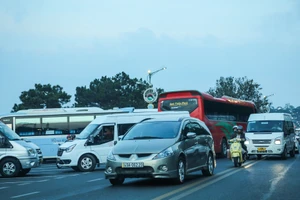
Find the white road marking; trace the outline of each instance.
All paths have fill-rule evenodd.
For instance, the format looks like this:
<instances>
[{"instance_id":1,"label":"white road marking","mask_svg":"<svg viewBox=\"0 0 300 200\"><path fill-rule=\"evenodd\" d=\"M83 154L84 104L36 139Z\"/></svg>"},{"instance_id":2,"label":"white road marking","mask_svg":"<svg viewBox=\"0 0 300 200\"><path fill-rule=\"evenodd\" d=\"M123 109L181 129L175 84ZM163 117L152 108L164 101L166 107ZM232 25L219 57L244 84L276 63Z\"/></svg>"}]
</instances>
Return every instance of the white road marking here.
<instances>
[{"instance_id":1,"label":"white road marking","mask_svg":"<svg viewBox=\"0 0 300 200\"><path fill-rule=\"evenodd\" d=\"M93 182L103 180L105 178L97 178L99 179L95 179L87 181L88 182Z\"/></svg>"},{"instance_id":2,"label":"white road marking","mask_svg":"<svg viewBox=\"0 0 300 200\"><path fill-rule=\"evenodd\" d=\"M247 162L247 164L242 167L238 169L234 168L234 169L231 168L221 172L222 173L219 173L214 176L209 177L205 179L202 179L200 180L185 186L178 189L162 195L155 198L152 200L161 200L165 198L169 197L178 193L181 192L183 192L182 194L177 196L173 198L170 199L173 200L177 200L182 198L193 193L194 192L208 186L229 176L242 170L248 166L251 166L259 162L260 161L249 161L251 162ZM196 187L195 186L199 185L200 183L200 186ZM215 177L217 176L218 178ZM207 183L202 183L205 182ZM182 191L187 191L185 192Z\"/></svg>"},{"instance_id":3,"label":"white road marking","mask_svg":"<svg viewBox=\"0 0 300 200\"><path fill-rule=\"evenodd\" d=\"M11 199L19 198L22 197L31 195L36 194L41 192L37 191L35 192L33 192L20 195L14 196L11 197Z\"/></svg>"},{"instance_id":4,"label":"white road marking","mask_svg":"<svg viewBox=\"0 0 300 200\"><path fill-rule=\"evenodd\" d=\"M45 182L49 181L49 179L45 179L45 180L34 181L38 183Z\"/></svg>"},{"instance_id":5,"label":"white road marking","mask_svg":"<svg viewBox=\"0 0 300 200\"><path fill-rule=\"evenodd\" d=\"M33 182L25 182L27 183L18 184L18 186L28 185L32 183Z\"/></svg>"},{"instance_id":6,"label":"white road marking","mask_svg":"<svg viewBox=\"0 0 300 200\"><path fill-rule=\"evenodd\" d=\"M5 189L9 187L0 187L0 191L1 189Z\"/></svg>"}]
</instances>

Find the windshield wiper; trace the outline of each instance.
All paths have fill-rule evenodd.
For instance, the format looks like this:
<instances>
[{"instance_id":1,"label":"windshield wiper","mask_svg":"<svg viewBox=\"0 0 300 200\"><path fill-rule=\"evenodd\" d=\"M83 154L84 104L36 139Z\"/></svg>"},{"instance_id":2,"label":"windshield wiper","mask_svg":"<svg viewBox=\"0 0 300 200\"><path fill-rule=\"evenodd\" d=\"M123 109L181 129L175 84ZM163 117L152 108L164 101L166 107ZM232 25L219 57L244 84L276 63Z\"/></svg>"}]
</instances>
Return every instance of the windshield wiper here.
<instances>
[{"instance_id":1,"label":"windshield wiper","mask_svg":"<svg viewBox=\"0 0 300 200\"><path fill-rule=\"evenodd\" d=\"M135 137L131 139L162 139L162 137L148 136L141 136L139 137Z\"/></svg>"}]
</instances>

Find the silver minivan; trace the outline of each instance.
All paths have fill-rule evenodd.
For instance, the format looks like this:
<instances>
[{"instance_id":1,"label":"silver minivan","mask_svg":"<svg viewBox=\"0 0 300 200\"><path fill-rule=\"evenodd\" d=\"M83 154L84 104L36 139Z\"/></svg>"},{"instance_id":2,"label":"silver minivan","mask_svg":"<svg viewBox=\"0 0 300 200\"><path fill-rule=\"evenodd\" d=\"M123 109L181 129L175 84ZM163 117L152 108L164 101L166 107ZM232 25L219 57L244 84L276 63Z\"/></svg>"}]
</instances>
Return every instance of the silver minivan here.
<instances>
[{"instance_id":1,"label":"silver minivan","mask_svg":"<svg viewBox=\"0 0 300 200\"><path fill-rule=\"evenodd\" d=\"M25 141L7 126L4 123L0 122L0 173L3 177L7 177L22 176L27 174L31 169L31 168L39 166L41 161L37 152L34 146L29 142Z\"/></svg>"},{"instance_id":2,"label":"silver minivan","mask_svg":"<svg viewBox=\"0 0 300 200\"><path fill-rule=\"evenodd\" d=\"M146 120L133 126L114 147L107 157L107 162L105 172L105 177L109 180L112 185L118 185L123 183L126 178L137 178L141 177L156 178L172 178L178 183L183 183L185 179L186 175L197 170L202 170L203 175L210 176L213 174L216 163L216 158L214 148L214 142L211 134L205 123L193 117L166 117L164 118Z\"/></svg>"}]
</instances>

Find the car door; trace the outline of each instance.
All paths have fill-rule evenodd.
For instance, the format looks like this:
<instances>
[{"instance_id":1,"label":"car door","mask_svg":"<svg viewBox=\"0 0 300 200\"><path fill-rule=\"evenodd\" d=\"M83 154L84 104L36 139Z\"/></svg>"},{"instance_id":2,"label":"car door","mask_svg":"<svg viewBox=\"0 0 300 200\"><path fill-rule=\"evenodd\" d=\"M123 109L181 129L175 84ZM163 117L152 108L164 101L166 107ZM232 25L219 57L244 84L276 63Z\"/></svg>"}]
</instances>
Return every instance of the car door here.
<instances>
[{"instance_id":1,"label":"car door","mask_svg":"<svg viewBox=\"0 0 300 200\"><path fill-rule=\"evenodd\" d=\"M192 123L189 120L184 123L181 133L182 137L182 147L184 152L186 156L186 165L187 169L191 169L196 167L199 155L198 146L198 142L197 137L191 138L187 138L187 135L188 133L193 131L193 127Z\"/></svg>"},{"instance_id":2,"label":"car door","mask_svg":"<svg viewBox=\"0 0 300 200\"><path fill-rule=\"evenodd\" d=\"M194 124L196 135L197 133L198 145L199 157L197 162L198 166L202 166L206 164L209 150L210 151L213 140L210 134L201 124L196 121L195 120Z\"/></svg>"},{"instance_id":3,"label":"car door","mask_svg":"<svg viewBox=\"0 0 300 200\"><path fill-rule=\"evenodd\" d=\"M93 141L89 143L90 149L90 151L94 153L100 160L101 163L106 162L106 159L108 154L114 145L114 138L117 138L117 134L113 133L114 134L110 137L107 137L105 134L105 130L108 129L113 130L114 133L115 131L115 125L113 124L106 124L99 127L96 132L94 132L92 136L93 140Z\"/></svg>"}]
</instances>

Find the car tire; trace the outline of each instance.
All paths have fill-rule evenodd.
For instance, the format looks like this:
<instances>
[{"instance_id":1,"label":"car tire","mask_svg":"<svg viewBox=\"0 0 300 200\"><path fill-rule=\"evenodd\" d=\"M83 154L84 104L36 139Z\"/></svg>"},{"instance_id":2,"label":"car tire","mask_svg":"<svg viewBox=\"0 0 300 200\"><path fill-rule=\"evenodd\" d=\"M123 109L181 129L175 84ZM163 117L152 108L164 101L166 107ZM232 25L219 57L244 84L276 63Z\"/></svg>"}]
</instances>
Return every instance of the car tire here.
<instances>
[{"instance_id":1,"label":"car tire","mask_svg":"<svg viewBox=\"0 0 300 200\"><path fill-rule=\"evenodd\" d=\"M7 159L3 159L0 164L0 172L3 177L14 177L18 176L21 167L19 161L13 158L5 158Z\"/></svg>"},{"instance_id":2,"label":"car tire","mask_svg":"<svg viewBox=\"0 0 300 200\"><path fill-rule=\"evenodd\" d=\"M89 154L86 154L81 156L78 162L78 167L81 172L86 172L93 171L95 169L96 165L96 160L94 156Z\"/></svg>"},{"instance_id":3,"label":"car tire","mask_svg":"<svg viewBox=\"0 0 300 200\"><path fill-rule=\"evenodd\" d=\"M294 156L295 158L295 145L292 150L291 150L289 154L291 155L289 156L293 158Z\"/></svg>"},{"instance_id":4,"label":"car tire","mask_svg":"<svg viewBox=\"0 0 300 200\"><path fill-rule=\"evenodd\" d=\"M24 176L30 172L31 170L31 168L26 168L28 169L24 169L20 170L19 174L17 175L20 176Z\"/></svg>"},{"instance_id":5,"label":"car tire","mask_svg":"<svg viewBox=\"0 0 300 200\"><path fill-rule=\"evenodd\" d=\"M223 138L222 141L221 146L221 150L220 155L222 158L226 158L227 156L227 143L226 139Z\"/></svg>"},{"instance_id":6,"label":"car tire","mask_svg":"<svg viewBox=\"0 0 300 200\"><path fill-rule=\"evenodd\" d=\"M118 177L115 179L109 179L110 182L113 186L118 185L122 185L124 183L125 179L125 178Z\"/></svg>"},{"instance_id":7,"label":"car tire","mask_svg":"<svg viewBox=\"0 0 300 200\"><path fill-rule=\"evenodd\" d=\"M287 150L285 145L284 150L281 155L281 158L284 160L288 159L287 158L287 153L288 155Z\"/></svg>"},{"instance_id":8,"label":"car tire","mask_svg":"<svg viewBox=\"0 0 300 200\"><path fill-rule=\"evenodd\" d=\"M262 157L262 155L261 154L257 154L257 158L259 161Z\"/></svg>"},{"instance_id":9,"label":"car tire","mask_svg":"<svg viewBox=\"0 0 300 200\"><path fill-rule=\"evenodd\" d=\"M202 169L202 174L206 176L212 176L214 172L214 159L212 153L209 153L208 157L207 158L206 165L205 169Z\"/></svg>"},{"instance_id":10,"label":"car tire","mask_svg":"<svg viewBox=\"0 0 300 200\"><path fill-rule=\"evenodd\" d=\"M177 184L181 184L184 183L186 175L186 165L185 161L183 157L179 157L177 167L177 176L175 180L175 181Z\"/></svg>"}]
</instances>

